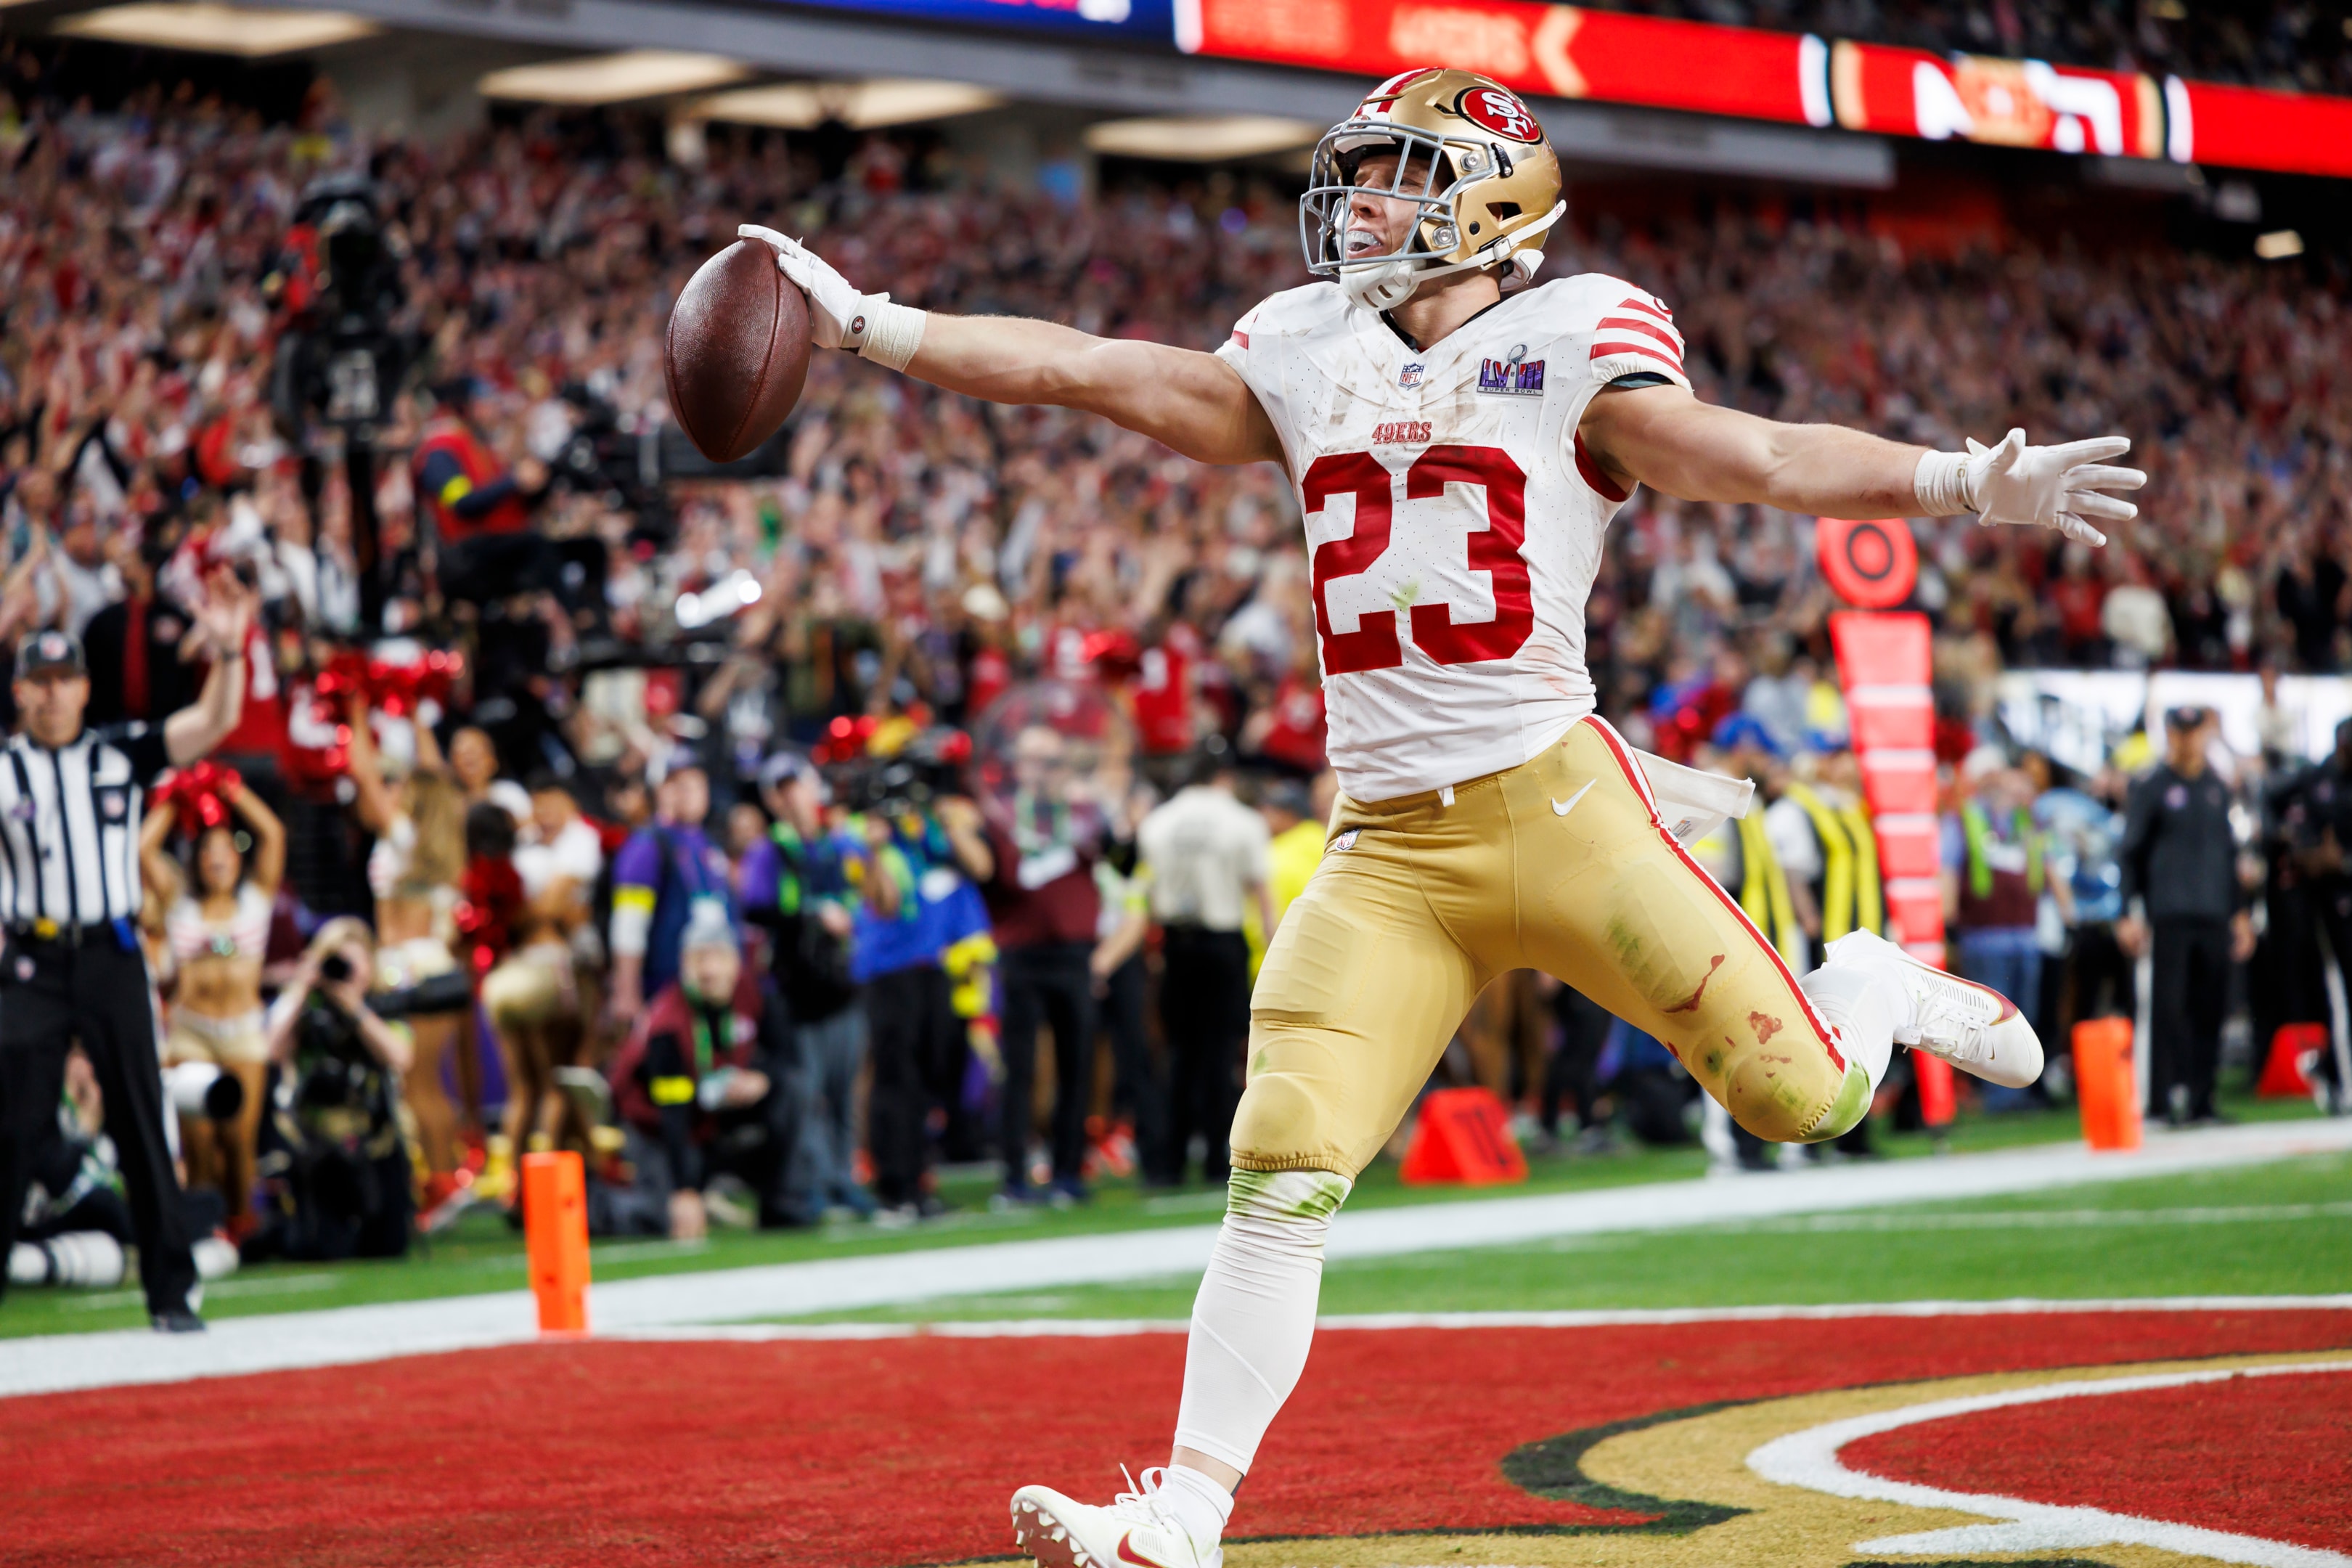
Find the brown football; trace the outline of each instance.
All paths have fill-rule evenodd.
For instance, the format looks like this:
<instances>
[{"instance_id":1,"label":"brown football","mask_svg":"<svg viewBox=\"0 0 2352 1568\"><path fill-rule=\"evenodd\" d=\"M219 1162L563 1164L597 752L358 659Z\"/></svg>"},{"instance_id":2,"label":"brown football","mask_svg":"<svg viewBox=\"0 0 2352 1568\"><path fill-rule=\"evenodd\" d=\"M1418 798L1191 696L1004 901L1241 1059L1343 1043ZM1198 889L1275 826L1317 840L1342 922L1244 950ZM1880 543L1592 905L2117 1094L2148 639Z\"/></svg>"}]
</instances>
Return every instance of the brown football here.
<instances>
[{"instance_id":1,"label":"brown football","mask_svg":"<svg viewBox=\"0 0 2352 1568\"><path fill-rule=\"evenodd\" d=\"M665 362L667 385L674 416L698 451L715 462L730 462L747 455L775 433L794 407L803 387L812 347L807 301L800 290L780 273L771 247L756 240L740 240L709 259L690 279L675 304L667 332Z\"/></svg>"}]
</instances>

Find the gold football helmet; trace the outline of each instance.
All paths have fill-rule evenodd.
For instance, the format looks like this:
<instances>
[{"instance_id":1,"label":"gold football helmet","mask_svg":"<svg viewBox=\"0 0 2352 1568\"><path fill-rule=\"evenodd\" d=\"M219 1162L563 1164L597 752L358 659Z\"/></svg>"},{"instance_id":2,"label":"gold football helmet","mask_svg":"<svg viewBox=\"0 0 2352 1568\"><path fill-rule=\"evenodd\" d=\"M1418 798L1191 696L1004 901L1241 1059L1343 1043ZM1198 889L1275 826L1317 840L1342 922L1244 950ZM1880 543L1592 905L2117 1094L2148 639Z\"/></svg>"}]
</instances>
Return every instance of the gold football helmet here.
<instances>
[{"instance_id":1,"label":"gold football helmet","mask_svg":"<svg viewBox=\"0 0 2352 1568\"><path fill-rule=\"evenodd\" d=\"M1373 91L1349 118L1325 133L1313 154L1309 187L1300 199L1301 240L1310 272L1338 280L1356 301L1376 310L1394 308L1428 279L1472 268L1510 265L1530 279L1541 263L1540 237L1565 212L1558 159L1536 120L1514 92L1490 79L1462 69L1425 68L1394 76ZM1365 187L1419 207L1421 216L1404 247L1384 254L1350 258L1345 250L1350 199ZM1398 166L1386 180L1368 188L1358 184L1358 166L1370 153L1394 153Z\"/></svg>"}]
</instances>

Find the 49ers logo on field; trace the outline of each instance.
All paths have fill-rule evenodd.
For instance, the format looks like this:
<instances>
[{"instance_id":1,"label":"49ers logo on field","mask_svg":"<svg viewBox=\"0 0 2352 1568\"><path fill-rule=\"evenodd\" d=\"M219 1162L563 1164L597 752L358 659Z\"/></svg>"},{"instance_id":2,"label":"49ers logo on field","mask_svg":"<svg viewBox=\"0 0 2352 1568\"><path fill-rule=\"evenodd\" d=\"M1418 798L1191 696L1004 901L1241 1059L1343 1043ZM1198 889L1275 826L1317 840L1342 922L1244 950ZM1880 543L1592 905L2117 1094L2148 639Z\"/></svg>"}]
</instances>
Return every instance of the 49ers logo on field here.
<instances>
[{"instance_id":1,"label":"49ers logo on field","mask_svg":"<svg viewBox=\"0 0 2352 1568\"><path fill-rule=\"evenodd\" d=\"M1457 100L1455 109L1461 116L1494 134L1522 142L1535 142L1541 139L1540 128L1528 110L1509 92L1495 86L1466 89Z\"/></svg>"}]
</instances>

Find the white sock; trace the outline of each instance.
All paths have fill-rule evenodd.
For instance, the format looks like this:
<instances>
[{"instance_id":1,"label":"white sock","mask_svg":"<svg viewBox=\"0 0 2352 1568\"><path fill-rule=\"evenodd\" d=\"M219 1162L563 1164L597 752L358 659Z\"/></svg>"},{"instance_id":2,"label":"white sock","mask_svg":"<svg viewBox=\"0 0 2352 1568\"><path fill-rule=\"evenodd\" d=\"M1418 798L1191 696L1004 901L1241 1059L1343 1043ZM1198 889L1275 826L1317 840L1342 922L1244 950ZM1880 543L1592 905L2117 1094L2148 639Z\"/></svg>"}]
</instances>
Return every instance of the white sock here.
<instances>
[{"instance_id":1,"label":"white sock","mask_svg":"<svg viewBox=\"0 0 2352 1568\"><path fill-rule=\"evenodd\" d=\"M1176 1442L1246 1473L1267 1427L1303 1372L1314 1329L1328 1221L1351 1189L1349 1181L1331 1173L1307 1170L1265 1173L1234 1170L1229 1184L1228 1210L1193 1309Z\"/></svg>"},{"instance_id":2,"label":"white sock","mask_svg":"<svg viewBox=\"0 0 2352 1568\"><path fill-rule=\"evenodd\" d=\"M1896 1026L1909 1016L1908 994L1898 978L1874 966L1843 965L1815 969L1798 982L1817 1012L1838 1033L1837 1044L1847 1059L1861 1064L1874 1090L1885 1080Z\"/></svg>"},{"instance_id":3,"label":"white sock","mask_svg":"<svg viewBox=\"0 0 2352 1568\"><path fill-rule=\"evenodd\" d=\"M1157 1494L1193 1542L1205 1544L1218 1541L1234 1503L1233 1495L1207 1475L1185 1467L1171 1465L1161 1472Z\"/></svg>"}]
</instances>

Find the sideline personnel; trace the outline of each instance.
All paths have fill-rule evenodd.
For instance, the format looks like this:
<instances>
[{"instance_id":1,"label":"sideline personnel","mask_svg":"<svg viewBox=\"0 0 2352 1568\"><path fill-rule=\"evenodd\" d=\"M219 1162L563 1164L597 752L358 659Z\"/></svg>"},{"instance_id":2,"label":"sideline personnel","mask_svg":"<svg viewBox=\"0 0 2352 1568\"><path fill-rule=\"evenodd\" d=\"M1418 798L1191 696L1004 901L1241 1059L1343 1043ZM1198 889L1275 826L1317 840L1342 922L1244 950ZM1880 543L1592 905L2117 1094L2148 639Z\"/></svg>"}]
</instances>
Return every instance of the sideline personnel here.
<instances>
[{"instance_id":1,"label":"sideline personnel","mask_svg":"<svg viewBox=\"0 0 2352 1568\"><path fill-rule=\"evenodd\" d=\"M17 647L14 693L24 728L0 752L0 914L7 937L0 956L0 1258L13 1242L37 1139L56 1112L69 1047L78 1038L97 1073L124 1178L151 1320L160 1331L199 1331L197 1278L166 1137L149 978L133 927L142 896L138 854L143 796L157 774L206 754L238 725L246 679L242 664L253 601L232 572L214 573L196 620L213 652L213 666L196 702L154 728L134 721L86 729L82 721L91 690L80 642L62 630L34 632Z\"/></svg>"},{"instance_id":2,"label":"sideline personnel","mask_svg":"<svg viewBox=\"0 0 2352 1568\"><path fill-rule=\"evenodd\" d=\"M2145 913L2126 915L2116 925L2118 945L2134 957L2151 952L2151 1054L2147 1114L2171 1122L2218 1121L2213 1093L2231 965L2250 958L2254 945L2247 893L2236 872L2236 844L2230 818L2231 790L2206 764L2211 710L2186 705L2167 715L2167 761L2134 783L2128 799L2126 826L2118 855L2126 909L2140 900Z\"/></svg>"}]
</instances>

